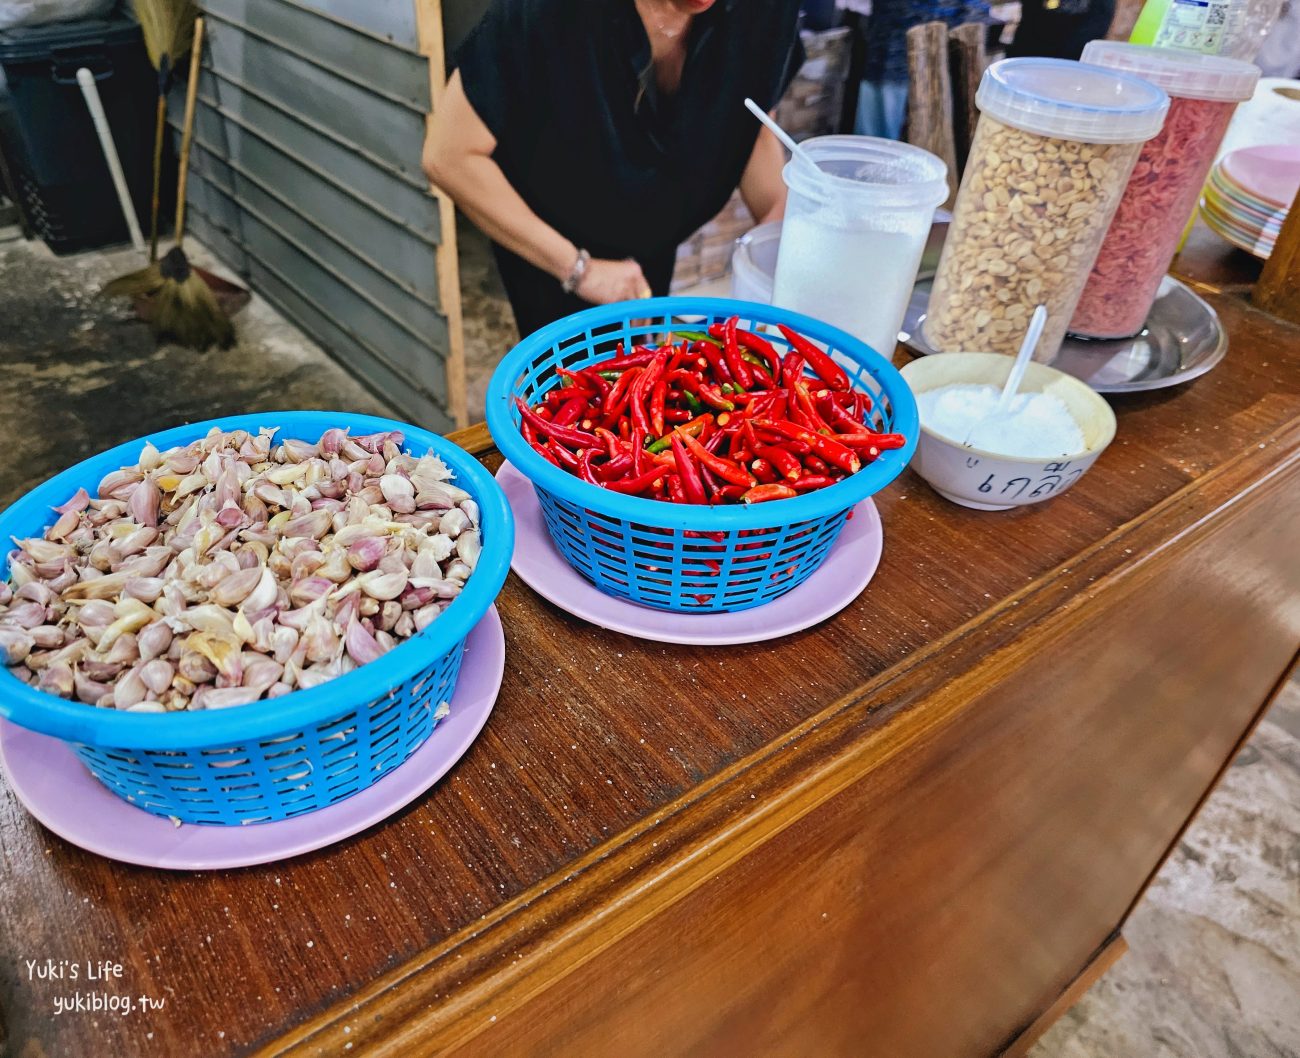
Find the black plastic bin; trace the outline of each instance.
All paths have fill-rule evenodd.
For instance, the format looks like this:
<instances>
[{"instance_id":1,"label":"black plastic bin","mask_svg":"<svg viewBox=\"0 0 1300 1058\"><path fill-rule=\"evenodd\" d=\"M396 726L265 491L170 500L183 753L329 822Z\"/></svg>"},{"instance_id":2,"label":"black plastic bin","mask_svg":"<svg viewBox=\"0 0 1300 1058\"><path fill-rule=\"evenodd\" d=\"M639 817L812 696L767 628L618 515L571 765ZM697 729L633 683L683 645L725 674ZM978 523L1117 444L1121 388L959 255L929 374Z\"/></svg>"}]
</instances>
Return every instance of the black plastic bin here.
<instances>
[{"instance_id":1,"label":"black plastic bin","mask_svg":"<svg viewBox=\"0 0 1300 1058\"><path fill-rule=\"evenodd\" d=\"M95 131L75 76L78 67L86 66L95 76L142 229L147 232L152 180L152 156L156 75L147 58L140 26L126 14L113 17L0 31L0 62L8 83L17 142L4 144L22 209L35 232L57 255L127 241L129 235ZM174 162L162 181L165 190L174 184Z\"/></svg>"}]
</instances>

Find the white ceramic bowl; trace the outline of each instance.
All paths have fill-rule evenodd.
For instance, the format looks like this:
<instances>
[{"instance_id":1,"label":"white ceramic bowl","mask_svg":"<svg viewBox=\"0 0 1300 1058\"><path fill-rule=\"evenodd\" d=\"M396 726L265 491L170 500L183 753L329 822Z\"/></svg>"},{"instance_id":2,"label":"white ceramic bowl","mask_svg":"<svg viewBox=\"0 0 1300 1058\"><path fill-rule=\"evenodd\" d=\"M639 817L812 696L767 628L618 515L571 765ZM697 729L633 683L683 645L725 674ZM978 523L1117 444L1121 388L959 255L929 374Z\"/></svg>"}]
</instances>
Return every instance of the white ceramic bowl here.
<instances>
[{"instance_id":1,"label":"white ceramic bowl","mask_svg":"<svg viewBox=\"0 0 1300 1058\"><path fill-rule=\"evenodd\" d=\"M1104 399L1082 381L1046 365L1029 362L1019 392L1047 392L1062 400L1078 424L1085 440L1085 450L1058 458L1032 459L1010 457L964 445L929 429L922 416L921 436L911 467L945 498L967 507L984 510L1000 510L1041 502L1065 491L1087 471L1115 436L1116 422L1113 412ZM957 352L920 357L902 368L901 374L917 396L926 391L953 384L985 384L1002 389L1014 360L1002 354Z\"/></svg>"}]
</instances>

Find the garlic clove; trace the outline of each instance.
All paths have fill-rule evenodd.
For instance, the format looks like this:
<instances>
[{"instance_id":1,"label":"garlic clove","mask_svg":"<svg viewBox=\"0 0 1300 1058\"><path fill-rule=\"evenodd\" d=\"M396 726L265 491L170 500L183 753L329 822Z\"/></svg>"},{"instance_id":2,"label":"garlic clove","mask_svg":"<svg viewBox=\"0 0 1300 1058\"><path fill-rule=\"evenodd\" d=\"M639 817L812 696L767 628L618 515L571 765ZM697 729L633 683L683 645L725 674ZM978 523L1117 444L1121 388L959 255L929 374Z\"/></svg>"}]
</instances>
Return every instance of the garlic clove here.
<instances>
[{"instance_id":1,"label":"garlic clove","mask_svg":"<svg viewBox=\"0 0 1300 1058\"><path fill-rule=\"evenodd\" d=\"M46 693L69 699L73 697L75 690L75 677L71 666L63 662L58 662L47 666L41 670L37 682L38 689Z\"/></svg>"},{"instance_id":2,"label":"garlic clove","mask_svg":"<svg viewBox=\"0 0 1300 1058\"><path fill-rule=\"evenodd\" d=\"M132 488L128 502L127 509L130 516L139 526L156 527L159 519L161 498L161 491L151 478L146 477Z\"/></svg>"},{"instance_id":3,"label":"garlic clove","mask_svg":"<svg viewBox=\"0 0 1300 1058\"><path fill-rule=\"evenodd\" d=\"M398 598L408 585L408 573L404 570L397 572L387 572L376 570L371 572L360 574L357 579L360 590L372 599L386 601Z\"/></svg>"},{"instance_id":4,"label":"garlic clove","mask_svg":"<svg viewBox=\"0 0 1300 1058\"><path fill-rule=\"evenodd\" d=\"M35 640L29 632L17 627L0 625L0 659L8 666L18 666L28 657L35 645Z\"/></svg>"},{"instance_id":5,"label":"garlic clove","mask_svg":"<svg viewBox=\"0 0 1300 1058\"><path fill-rule=\"evenodd\" d=\"M89 507L90 498L85 488L79 488L72 498L63 504L52 509L59 514L73 513L81 513Z\"/></svg>"},{"instance_id":6,"label":"garlic clove","mask_svg":"<svg viewBox=\"0 0 1300 1058\"><path fill-rule=\"evenodd\" d=\"M438 527L440 533L454 539L458 538L462 532L471 526L470 519L464 511L458 508L452 508L442 515Z\"/></svg>"},{"instance_id":7,"label":"garlic clove","mask_svg":"<svg viewBox=\"0 0 1300 1058\"><path fill-rule=\"evenodd\" d=\"M26 634L30 636L36 648L44 650L58 649L65 644L66 638L63 629L52 625L42 625L29 630Z\"/></svg>"},{"instance_id":8,"label":"garlic clove","mask_svg":"<svg viewBox=\"0 0 1300 1058\"><path fill-rule=\"evenodd\" d=\"M173 632L164 620L158 620L149 624L137 633L137 648L143 661L148 662L165 654L170 647L173 639Z\"/></svg>"},{"instance_id":9,"label":"garlic clove","mask_svg":"<svg viewBox=\"0 0 1300 1058\"><path fill-rule=\"evenodd\" d=\"M481 540L479 534L476 530L470 530L461 534L456 543L456 552L458 557L468 568L472 572L476 565L481 552Z\"/></svg>"},{"instance_id":10,"label":"garlic clove","mask_svg":"<svg viewBox=\"0 0 1300 1058\"><path fill-rule=\"evenodd\" d=\"M236 572L227 574L211 591L210 598L212 602L224 607L234 607L245 601L262 581L264 571L262 567L253 567L248 569L240 569Z\"/></svg>"},{"instance_id":11,"label":"garlic clove","mask_svg":"<svg viewBox=\"0 0 1300 1058\"><path fill-rule=\"evenodd\" d=\"M355 618L347 627L344 643L348 655L359 665L363 665L380 657L384 652L379 643Z\"/></svg>"},{"instance_id":12,"label":"garlic clove","mask_svg":"<svg viewBox=\"0 0 1300 1058\"><path fill-rule=\"evenodd\" d=\"M54 524L46 532L47 538L54 541L65 542L68 536L72 534L80 525L81 517L79 513L74 511L69 511L61 514Z\"/></svg>"},{"instance_id":13,"label":"garlic clove","mask_svg":"<svg viewBox=\"0 0 1300 1058\"><path fill-rule=\"evenodd\" d=\"M258 584L244 601L244 608L250 612L260 611L269 608L276 603L278 588L275 577L268 568L263 568Z\"/></svg>"},{"instance_id":14,"label":"garlic clove","mask_svg":"<svg viewBox=\"0 0 1300 1058\"><path fill-rule=\"evenodd\" d=\"M175 673L173 665L165 659L157 658L143 664L139 670L139 676L145 687L151 692L154 697L159 697L171 686Z\"/></svg>"}]
</instances>

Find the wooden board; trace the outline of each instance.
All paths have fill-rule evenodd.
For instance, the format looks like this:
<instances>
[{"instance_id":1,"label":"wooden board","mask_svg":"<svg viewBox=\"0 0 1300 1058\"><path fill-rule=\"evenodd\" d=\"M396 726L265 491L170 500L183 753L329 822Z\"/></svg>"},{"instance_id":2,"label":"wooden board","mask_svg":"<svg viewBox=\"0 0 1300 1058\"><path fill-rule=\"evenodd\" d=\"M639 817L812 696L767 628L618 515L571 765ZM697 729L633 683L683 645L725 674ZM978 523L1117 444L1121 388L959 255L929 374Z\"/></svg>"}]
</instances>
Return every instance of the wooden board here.
<instances>
[{"instance_id":1,"label":"wooden board","mask_svg":"<svg viewBox=\"0 0 1300 1058\"><path fill-rule=\"evenodd\" d=\"M1118 439L1074 490L1038 507L990 515L946 503L910 472L878 498L886 532L883 562L869 589L840 615L805 633L750 647L696 650L641 642L573 620L511 578L499 600L509 652L500 701L479 741L446 779L393 820L337 847L272 866L208 874L167 874L109 863L48 835L0 787L0 1017L8 1050L21 1055L302 1053L545 1055L863 1054L988 1055L1010 1046L1057 1002L1114 932L1293 658L1300 635L1300 332L1232 297L1209 294L1233 341L1223 367L1179 390L1117 398ZM123 990L168 1000L151 1018L51 1016L54 986L25 978L23 958L116 959L124 964Z\"/></svg>"}]
</instances>

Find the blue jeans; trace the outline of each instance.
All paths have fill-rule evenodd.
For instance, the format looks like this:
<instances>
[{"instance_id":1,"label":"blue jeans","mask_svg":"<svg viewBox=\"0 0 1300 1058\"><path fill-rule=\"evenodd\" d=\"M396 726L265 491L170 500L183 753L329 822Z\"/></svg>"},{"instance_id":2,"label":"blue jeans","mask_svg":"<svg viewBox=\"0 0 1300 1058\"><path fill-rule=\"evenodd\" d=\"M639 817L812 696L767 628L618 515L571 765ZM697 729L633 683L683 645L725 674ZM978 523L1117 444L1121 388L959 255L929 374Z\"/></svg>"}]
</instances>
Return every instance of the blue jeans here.
<instances>
[{"instance_id":1,"label":"blue jeans","mask_svg":"<svg viewBox=\"0 0 1300 1058\"><path fill-rule=\"evenodd\" d=\"M900 139L906 112L908 86L906 81L892 81L872 82L863 80L860 84L854 128L855 134Z\"/></svg>"}]
</instances>

